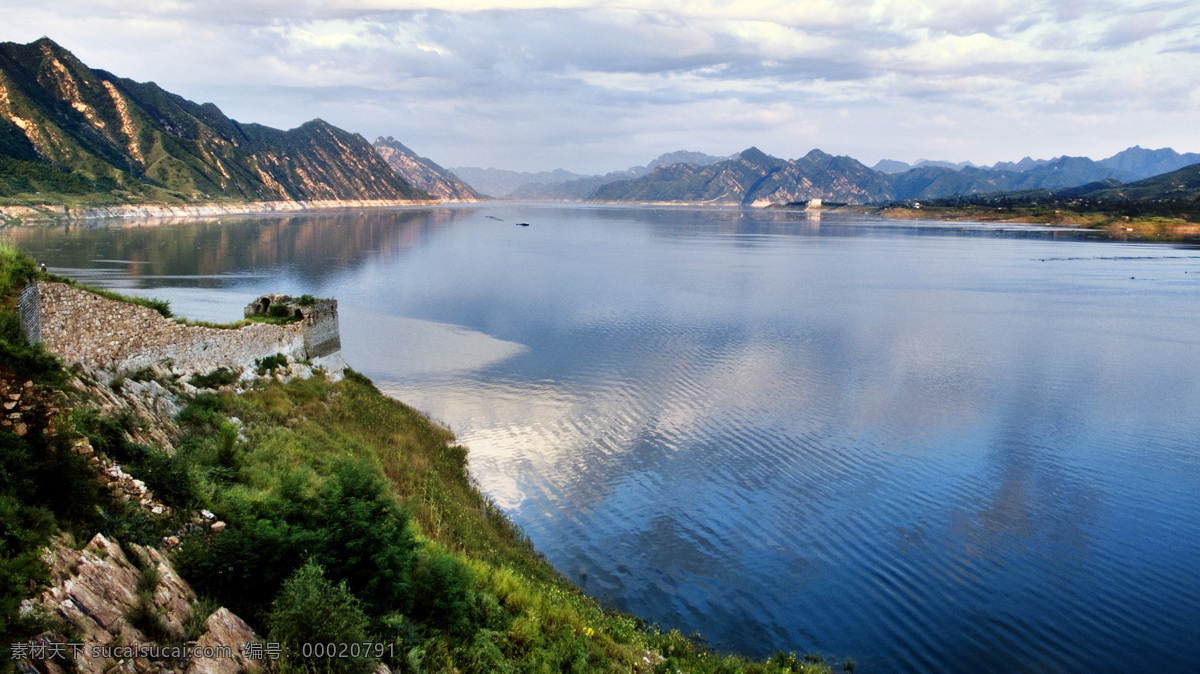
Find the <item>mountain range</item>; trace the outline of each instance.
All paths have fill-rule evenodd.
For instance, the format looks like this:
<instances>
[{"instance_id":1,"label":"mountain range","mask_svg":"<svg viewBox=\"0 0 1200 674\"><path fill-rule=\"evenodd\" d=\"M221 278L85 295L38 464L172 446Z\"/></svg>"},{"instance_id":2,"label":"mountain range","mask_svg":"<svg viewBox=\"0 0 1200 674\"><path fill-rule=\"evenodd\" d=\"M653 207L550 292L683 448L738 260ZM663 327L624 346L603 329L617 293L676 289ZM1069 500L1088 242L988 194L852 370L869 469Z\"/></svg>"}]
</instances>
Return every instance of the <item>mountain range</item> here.
<instances>
[{"instance_id":1,"label":"mountain range","mask_svg":"<svg viewBox=\"0 0 1200 674\"><path fill-rule=\"evenodd\" d=\"M431 197L397 174L360 134L349 133L317 118L289 131L231 120L212 104L198 104L164 90L152 82L141 83L89 68L68 51L46 37L29 44L0 43L0 196L59 199L69 194L112 202L169 202L289 200L427 200Z\"/></svg>"},{"instance_id":2,"label":"mountain range","mask_svg":"<svg viewBox=\"0 0 1200 674\"><path fill-rule=\"evenodd\" d=\"M1124 180L1139 180L1173 171L1189 165L1200 163L1200 153L1179 153L1170 148L1152 150L1134 146L1105 159L1093 160L1081 157L1060 157L1048 160L1026 157L1017 162L998 162L991 166L978 167L970 162L955 163L943 161L919 160L911 165L900 161L885 159L874 165L874 169L888 174L902 173L917 168L940 167L960 170L971 168L1026 172L1055 163L1061 164L1066 160L1076 160L1077 165L1089 162L1113 171L1111 176ZM1102 169L1090 169L1095 172L1103 172Z\"/></svg>"},{"instance_id":3,"label":"mountain range","mask_svg":"<svg viewBox=\"0 0 1200 674\"><path fill-rule=\"evenodd\" d=\"M683 150L663 154L645 165L601 175L583 175L559 169L552 171L535 173L510 171L492 168L456 167L451 170L481 192L496 197L543 201L583 201L597 188L607 183L639 177L647 174L656 167L680 163L692 163L702 166L712 164L730 158Z\"/></svg>"},{"instance_id":4,"label":"mountain range","mask_svg":"<svg viewBox=\"0 0 1200 674\"><path fill-rule=\"evenodd\" d=\"M233 121L212 104L198 104L164 90L152 82L140 83L89 67L47 37L28 44L0 43L0 199L10 203L88 201L103 203L128 203L289 200L482 200L487 195L544 201L655 202L761 206L815 200L861 204L1036 190L1060 190L1095 184L1108 190L1200 162L1200 154L1132 147L1104 160L1075 157L997 163L990 167L922 160L915 166L884 159L871 169L855 159L814 150L799 159L780 159L753 147L730 158L683 151L663 154L646 165L589 177L560 170L535 174L459 167L450 172L389 136L374 143L317 119L287 131Z\"/></svg>"},{"instance_id":5,"label":"mountain range","mask_svg":"<svg viewBox=\"0 0 1200 674\"><path fill-rule=\"evenodd\" d=\"M1200 155L1176 153L1172 150L1145 150L1136 146L1103 161L1064 156L1049 160L1027 159L990 168L965 165L956 169L944 162L931 162L900 172L887 173L867 166L850 157L833 156L816 149L799 159L787 160L771 156L753 147L729 159L704 164L670 161L680 153L665 154L649 166L608 174L602 182L595 178L518 188L510 194L517 198L566 201L692 203L728 205L766 205L822 199L826 201L861 204L1031 190L1057 190L1108 180L1120 183L1135 181L1156 170L1200 161Z\"/></svg>"},{"instance_id":6,"label":"mountain range","mask_svg":"<svg viewBox=\"0 0 1200 674\"><path fill-rule=\"evenodd\" d=\"M542 184L560 183L589 177L561 169L535 173L514 171L504 169L469 167L459 166L448 169L480 193L494 197L507 197L515 190L529 184Z\"/></svg>"}]
</instances>

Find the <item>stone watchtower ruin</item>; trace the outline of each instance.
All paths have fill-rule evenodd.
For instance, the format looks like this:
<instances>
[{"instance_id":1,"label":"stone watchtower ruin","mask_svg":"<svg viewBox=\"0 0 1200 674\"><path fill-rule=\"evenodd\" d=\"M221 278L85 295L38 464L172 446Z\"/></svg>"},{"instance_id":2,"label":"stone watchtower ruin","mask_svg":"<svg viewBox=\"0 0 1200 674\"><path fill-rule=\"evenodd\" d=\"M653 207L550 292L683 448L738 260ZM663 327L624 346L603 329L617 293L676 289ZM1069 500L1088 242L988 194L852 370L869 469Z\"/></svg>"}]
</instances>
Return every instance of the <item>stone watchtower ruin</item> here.
<instances>
[{"instance_id":1,"label":"stone watchtower ruin","mask_svg":"<svg viewBox=\"0 0 1200 674\"><path fill-rule=\"evenodd\" d=\"M337 308L337 301L333 299L316 299L306 295L297 299L285 294L266 294L258 298L246 306L244 310L245 317L262 316L299 319L305 352L308 358L314 360L327 357L340 351L341 347Z\"/></svg>"}]
</instances>

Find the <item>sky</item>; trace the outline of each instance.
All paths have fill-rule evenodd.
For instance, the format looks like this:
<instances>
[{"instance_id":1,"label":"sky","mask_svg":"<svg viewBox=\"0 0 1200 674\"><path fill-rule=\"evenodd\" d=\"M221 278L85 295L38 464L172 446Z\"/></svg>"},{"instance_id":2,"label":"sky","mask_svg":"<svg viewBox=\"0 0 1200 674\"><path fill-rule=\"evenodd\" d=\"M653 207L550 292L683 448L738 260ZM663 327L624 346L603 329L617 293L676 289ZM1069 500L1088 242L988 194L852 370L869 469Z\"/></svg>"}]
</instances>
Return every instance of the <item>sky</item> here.
<instances>
[{"instance_id":1,"label":"sky","mask_svg":"<svg viewBox=\"0 0 1200 674\"><path fill-rule=\"evenodd\" d=\"M1200 152L1200 1L1000 0L628 0L459 0L435 3L418 0L0 0L0 41L28 42L47 35L92 67L159 86L198 102L212 102L236 120L289 129L316 117L368 137L391 136L445 167L472 166L534 171L562 168L587 175L642 165L662 153L683 149L727 156L753 146L778 157L796 158L815 148L872 164L881 159L970 161L979 164L1068 155L1104 158L1132 145Z\"/></svg>"}]
</instances>

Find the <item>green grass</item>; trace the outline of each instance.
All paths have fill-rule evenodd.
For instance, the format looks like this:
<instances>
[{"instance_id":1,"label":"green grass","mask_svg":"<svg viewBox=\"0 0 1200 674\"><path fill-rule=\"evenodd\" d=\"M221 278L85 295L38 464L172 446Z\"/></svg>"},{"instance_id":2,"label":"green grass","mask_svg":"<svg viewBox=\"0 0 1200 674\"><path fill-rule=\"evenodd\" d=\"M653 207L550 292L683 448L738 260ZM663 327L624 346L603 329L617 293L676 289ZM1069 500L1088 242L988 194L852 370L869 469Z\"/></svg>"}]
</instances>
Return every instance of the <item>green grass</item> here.
<instances>
[{"instance_id":1,"label":"green grass","mask_svg":"<svg viewBox=\"0 0 1200 674\"><path fill-rule=\"evenodd\" d=\"M204 592L238 608L258 629L284 629L267 614L273 597L285 591L286 581L307 563L320 565L323 580L308 579L344 613L346 596L335 588L342 584L362 610L370 638L392 644L390 665L402 671L448 671L455 668L462 672L627 671L640 665L647 650L667 658L660 671L717 672L829 672L829 664L783 655L761 663L713 653L678 633L647 626L638 618L606 609L560 576L511 522L473 486L466 469L467 452L449 432L410 408L381 394L367 379L351 371L343 381L333 385L319 377L282 383L260 381L247 393L202 397L181 415L190 429L179 450L191 462L203 503L231 526L219 537L189 541L179 559L184 574ZM218 428L231 415L243 420L245 441L234 456L222 460ZM367 586L365 578L390 577L391 587ZM349 501L342 497L351 482L362 498Z\"/></svg>"}]
</instances>

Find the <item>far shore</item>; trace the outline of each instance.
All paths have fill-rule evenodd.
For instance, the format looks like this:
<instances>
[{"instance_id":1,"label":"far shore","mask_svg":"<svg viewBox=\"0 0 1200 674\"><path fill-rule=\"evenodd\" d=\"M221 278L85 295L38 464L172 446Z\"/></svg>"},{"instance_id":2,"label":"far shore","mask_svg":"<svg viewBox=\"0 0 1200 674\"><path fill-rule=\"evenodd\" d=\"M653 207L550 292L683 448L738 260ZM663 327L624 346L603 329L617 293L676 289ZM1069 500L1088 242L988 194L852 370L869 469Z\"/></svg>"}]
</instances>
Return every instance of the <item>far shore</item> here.
<instances>
[{"instance_id":1,"label":"far shore","mask_svg":"<svg viewBox=\"0 0 1200 674\"><path fill-rule=\"evenodd\" d=\"M1030 224L1105 232L1115 239L1181 242L1200 240L1200 224L1177 218L1124 216L1109 213L1080 212L1058 209L1020 207L1014 208L991 208L964 206L960 207L892 207L863 209L863 212L872 212L886 218L904 220L965 221L995 223Z\"/></svg>"},{"instance_id":2,"label":"far shore","mask_svg":"<svg viewBox=\"0 0 1200 674\"><path fill-rule=\"evenodd\" d=\"M771 204L764 208L824 213L856 213L898 220L911 220L1027 224L1087 230L1106 234L1117 240L1138 240L1168 242L1200 242L1200 224L1177 218L1120 216L1115 214L1029 207L993 208L974 206L898 206L842 205L810 209L799 205ZM158 204L64 205L0 205L0 225L30 225L67 222L163 220L231 215L256 215L289 214L311 211L421 207L473 203L513 203L505 199L465 201L390 199L368 200L325 200L234 202L211 202L191 204ZM530 202L531 203L562 204L584 204L637 207L748 208L744 205L707 202L611 202Z\"/></svg>"},{"instance_id":3,"label":"far shore","mask_svg":"<svg viewBox=\"0 0 1200 674\"><path fill-rule=\"evenodd\" d=\"M247 215L291 213L315 210L404 207L409 206L432 206L447 203L440 200L374 199L370 200L316 200L294 201L218 202L188 204L164 204L160 203L96 205L16 205L0 206L0 220L5 224L34 224L52 222L118 219L157 219L230 215Z\"/></svg>"}]
</instances>

